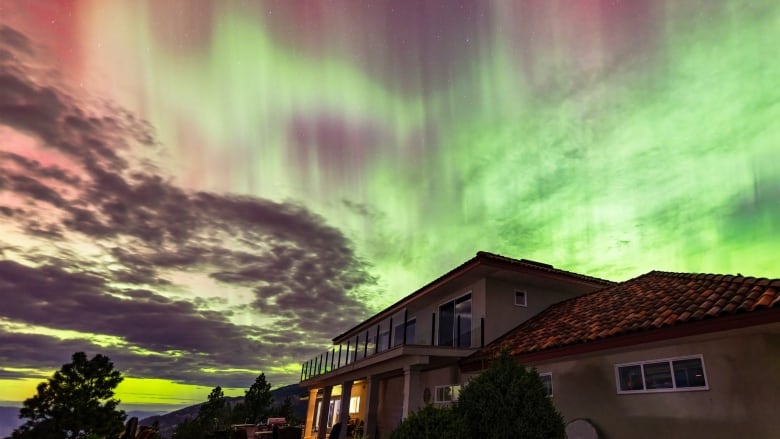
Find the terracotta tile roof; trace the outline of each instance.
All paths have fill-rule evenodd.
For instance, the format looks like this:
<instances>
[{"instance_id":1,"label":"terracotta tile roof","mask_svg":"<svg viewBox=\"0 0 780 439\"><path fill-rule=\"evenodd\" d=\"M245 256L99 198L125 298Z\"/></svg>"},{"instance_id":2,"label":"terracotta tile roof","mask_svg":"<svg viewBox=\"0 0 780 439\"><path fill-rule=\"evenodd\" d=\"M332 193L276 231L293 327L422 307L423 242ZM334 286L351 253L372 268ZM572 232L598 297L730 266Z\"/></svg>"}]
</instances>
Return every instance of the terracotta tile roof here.
<instances>
[{"instance_id":1,"label":"terracotta tile roof","mask_svg":"<svg viewBox=\"0 0 780 439\"><path fill-rule=\"evenodd\" d=\"M772 279L724 275L675 273L654 271L639 277L587 294L570 299L551 306L464 360L464 364L490 359L503 348L507 348L515 356L536 353L559 348L585 344L618 336L684 325L700 321L773 308L780 308L780 279Z\"/></svg>"}]
</instances>

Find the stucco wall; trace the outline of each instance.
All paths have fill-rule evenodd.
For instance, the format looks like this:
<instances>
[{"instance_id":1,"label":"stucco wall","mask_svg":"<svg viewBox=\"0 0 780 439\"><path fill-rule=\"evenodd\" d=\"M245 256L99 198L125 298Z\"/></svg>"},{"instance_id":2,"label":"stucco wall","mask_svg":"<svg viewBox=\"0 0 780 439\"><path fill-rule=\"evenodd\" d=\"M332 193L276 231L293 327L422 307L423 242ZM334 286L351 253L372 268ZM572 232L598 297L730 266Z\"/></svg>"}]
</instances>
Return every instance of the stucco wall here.
<instances>
[{"instance_id":1,"label":"stucco wall","mask_svg":"<svg viewBox=\"0 0 780 439\"><path fill-rule=\"evenodd\" d=\"M599 429L602 438L612 439L633 438L780 438L780 423L776 410L780 403L780 324L755 329L734 331L713 335L694 337L617 351L589 354L565 361L552 361L533 364L540 372L551 372L553 379L554 402L567 421L579 418L588 418ZM614 364L669 358L696 354L703 356L709 390L661 393L617 394Z\"/></svg>"},{"instance_id":2,"label":"stucco wall","mask_svg":"<svg viewBox=\"0 0 780 439\"><path fill-rule=\"evenodd\" d=\"M389 437L390 433L398 426L402 418L404 378L403 376L394 376L380 380L379 394L378 417L377 421L378 435L376 439Z\"/></svg>"},{"instance_id":3,"label":"stucco wall","mask_svg":"<svg viewBox=\"0 0 780 439\"><path fill-rule=\"evenodd\" d=\"M451 366L425 371L420 373L420 386L421 390L420 394L422 399L424 395L424 389L429 389L431 397L430 403L434 402L436 386L441 386L459 384L460 382L458 366ZM424 401L420 400L420 406L423 406Z\"/></svg>"},{"instance_id":4,"label":"stucco wall","mask_svg":"<svg viewBox=\"0 0 780 439\"><path fill-rule=\"evenodd\" d=\"M553 304L584 293L593 289L592 287L584 287L578 288L570 287L566 288L564 284L559 283L554 285L535 284L528 281L507 282L498 279L488 278L486 282L487 292L485 314L485 340L486 344L517 326L524 321L537 314ZM515 305L515 290L527 291L527 307Z\"/></svg>"}]
</instances>

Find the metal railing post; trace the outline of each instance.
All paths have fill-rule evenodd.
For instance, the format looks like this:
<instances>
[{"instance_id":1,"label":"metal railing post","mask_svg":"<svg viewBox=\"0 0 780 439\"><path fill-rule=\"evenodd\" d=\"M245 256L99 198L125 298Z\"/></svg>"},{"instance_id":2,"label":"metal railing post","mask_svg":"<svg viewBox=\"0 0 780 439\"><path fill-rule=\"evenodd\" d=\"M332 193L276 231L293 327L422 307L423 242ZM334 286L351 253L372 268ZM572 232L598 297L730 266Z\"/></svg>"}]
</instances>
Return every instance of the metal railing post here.
<instances>
[{"instance_id":1,"label":"metal railing post","mask_svg":"<svg viewBox=\"0 0 780 439\"><path fill-rule=\"evenodd\" d=\"M408 311L405 307L404 312L404 316L403 337L403 345L407 345L407 335L408 315Z\"/></svg>"},{"instance_id":2,"label":"metal railing post","mask_svg":"<svg viewBox=\"0 0 780 439\"><path fill-rule=\"evenodd\" d=\"M431 346L435 345L435 337L436 317L436 312L432 313L432 318L431 323L432 321L431 328Z\"/></svg>"}]
</instances>

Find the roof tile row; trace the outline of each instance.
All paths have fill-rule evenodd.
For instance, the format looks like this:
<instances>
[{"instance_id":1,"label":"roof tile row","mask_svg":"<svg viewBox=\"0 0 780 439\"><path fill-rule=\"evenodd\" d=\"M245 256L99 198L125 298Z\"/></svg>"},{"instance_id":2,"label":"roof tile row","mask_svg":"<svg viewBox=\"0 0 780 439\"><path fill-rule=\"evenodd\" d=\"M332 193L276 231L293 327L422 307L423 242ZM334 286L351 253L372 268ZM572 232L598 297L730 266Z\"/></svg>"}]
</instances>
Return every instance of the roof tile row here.
<instances>
[{"instance_id":1,"label":"roof tile row","mask_svg":"<svg viewBox=\"0 0 780 439\"><path fill-rule=\"evenodd\" d=\"M730 315L780 307L780 279L772 279L725 275L676 273L653 271L639 277L555 304L538 314L468 358L466 362L492 358L500 349L508 349L514 355L528 354L633 333L647 331Z\"/></svg>"}]
</instances>

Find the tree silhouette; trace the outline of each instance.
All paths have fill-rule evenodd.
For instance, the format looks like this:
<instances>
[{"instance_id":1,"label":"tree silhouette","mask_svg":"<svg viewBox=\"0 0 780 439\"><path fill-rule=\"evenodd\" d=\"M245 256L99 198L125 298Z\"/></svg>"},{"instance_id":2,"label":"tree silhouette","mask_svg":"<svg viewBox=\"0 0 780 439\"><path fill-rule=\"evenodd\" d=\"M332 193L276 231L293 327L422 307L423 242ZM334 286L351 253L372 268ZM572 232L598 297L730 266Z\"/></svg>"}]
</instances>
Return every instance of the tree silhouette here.
<instances>
[{"instance_id":1,"label":"tree silhouette","mask_svg":"<svg viewBox=\"0 0 780 439\"><path fill-rule=\"evenodd\" d=\"M37 386L37 394L25 401L20 411L20 418L28 418L26 422L12 433L12 439L57 439L61 438L84 439L91 437L118 437L124 430L125 412L117 409L119 400L113 398L115 388L123 379L120 372L113 369L113 364L108 357L99 354L89 360L84 352L78 352L73 354L71 363L66 364L50 378Z\"/></svg>"},{"instance_id":2,"label":"tree silhouette","mask_svg":"<svg viewBox=\"0 0 780 439\"><path fill-rule=\"evenodd\" d=\"M223 427L229 417L228 408L221 386L216 386L209 395L207 402L200 406L197 420L204 430L209 431L217 430Z\"/></svg>"},{"instance_id":3,"label":"tree silhouette","mask_svg":"<svg viewBox=\"0 0 780 439\"><path fill-rule=\"evenodd\" d=\"M202 427L198 424L197 420L193 420L188 417L183 421L176 426L172 436L175 439L200 439L204 437L205 433Z\"/></svg>"},{"instance_id":4,"label":"tree silhouette","mask_svg":"<svg viewBox=\"0 0 780 439\"><path fill-rule=\"evenodd\" d=\"M273 397L270 391L272 385L267 382L264 373L261 373L250 387L245 393L244 402L244 408L247 422L252 423L258 423L265 419L269 415L273 401Z\"/></svg>"},{"instance_id":5,"label":"tree silhouette","mask_svg":"<svg viewBox=\"0 0 780 439\"><path fill-rule=\"evenodd\" d=\"M278 405L273 407L271 411L272 416L277 417L282 417L286 419L288 423L292 425L296 424L297 419L295 417L293 407L293 402L291 397L287 396L282 403Z\"/></svg>"}]
</instances>

